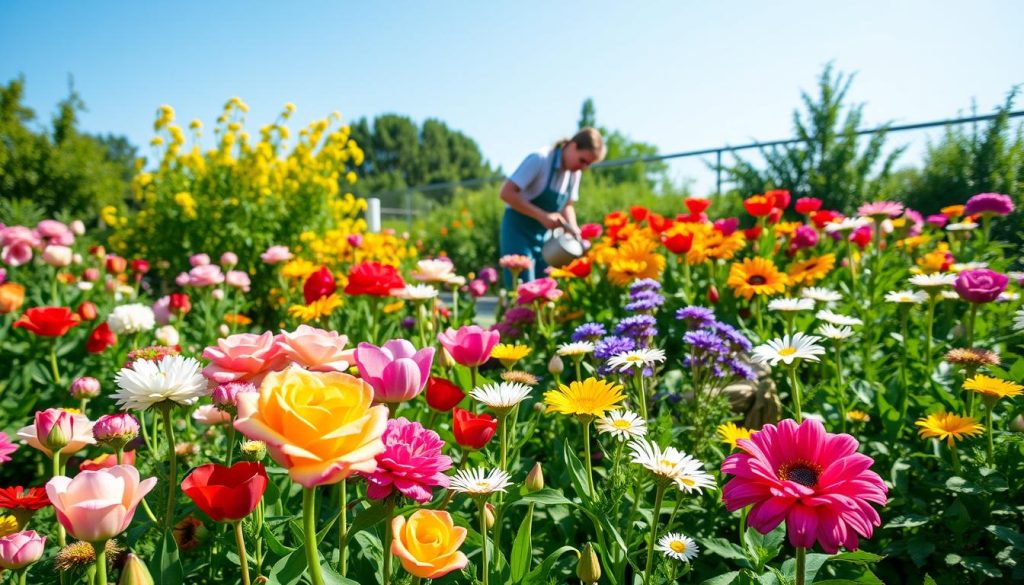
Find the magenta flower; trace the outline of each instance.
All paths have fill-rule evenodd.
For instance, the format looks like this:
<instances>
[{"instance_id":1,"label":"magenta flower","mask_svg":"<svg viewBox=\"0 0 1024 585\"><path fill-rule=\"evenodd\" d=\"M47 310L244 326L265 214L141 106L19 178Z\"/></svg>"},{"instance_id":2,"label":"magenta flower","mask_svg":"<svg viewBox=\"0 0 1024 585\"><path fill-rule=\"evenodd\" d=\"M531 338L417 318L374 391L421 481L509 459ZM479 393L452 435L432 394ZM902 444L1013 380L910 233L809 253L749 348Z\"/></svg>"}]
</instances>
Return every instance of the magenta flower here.
<instances>
[{"instance_id":1,"label":"magenta flower","mask_svg":"<svg viewBox=\"0 0 1024 585\"><path fill-rule=\"evenodd\" d=\"M931 214L926 219L927 223L931 225L940 229L944 228L948 221L948 217L942 214Z\"/></svg>"},{"instance_id":2,"label":"magenta flower","mask_svg":"<svg viewBox=\"0 0 1024 585\"><path fill-rule=\"evenodd\" d=\"M403 495L419 503L427 503L432 497L431 488L436 487L448 488L449 478L444 472L452 467L452 458L442 454L444 443L436 432L425 428L419 423L401 417L387 421L387 427L382 436L386 451L376 456L377 468L373 473L364 475L367 481L367 496L372 499L384 499L396 489Z\"/></svg>"},{"instance_id":3,"label":"magenta flower","mask_svg":"<svg viewBox=\"0 0 1024 585\"><path fill-rule=\"evenodd\" d=\"M836 553L841 546L851 550L858 548L859 537L869 538L882 519L870 503L884 506L887 502L887 488L879 475L869 469L874 462L872 458L856 452L859 444L851 435L827 433L819 420L809 418L799 425L790 418L776 425L768 424L749 438L737 441L740 452L730 455L721 466L722 473L734 475L723 488L723 501L730 512L752 505L748 518L749 525L762 534L767 534L785 520L789 542L796 547L811 548L817 541L828 554Z\"/></svg>"},{"instance_id":4,"label":"magenta flower","mask_svg":"<svg viewBox=\"0 0 1024 585\"><path fill-rule=\"evenodd\" d=\"M13 459L9 456L18 449L18 445L10 441L8 436L5 432L0 432L0 464L8 462Z\"/></svg>"},{"instance_id":5,"label":"magenta flower","mask_svg":"<svg viewBox=\"0 0 1024 585\"><path fill-rule=\"evenodd\" d=\"M996 193L982 193L972 196L965 204L964 215L971 215L980 214L994 216L994 215L1005 216L1013 212L1014 206L1012 199L1007 195Z\"/></svg>"},{"instance_id":6,"label":"magenta flower","mask_svg":"<svg viewBox=\"0 0 1024 585\"><path fill-rule=\"evenodd\" d=\"M862 204L858 209L858 215L862 217L872 217L881 218L885 217L892 218L896 217L903 213L904 207L901 203L890 201L879 201Z\"/></svg>"},{"instance_id":7,"label":"magenta flower","mask_svg":"<svg viewBox=\"0 0 1024 585\"><path fill-rule=\"evenodd\" d=\"M410 400L420 394L428 381L435 351L434 348L425 348L418 351L408 340L394 338L380 347L364 342L358 345L354 353L354 358L361 377L374 388L375 402L394 403Z\"/></svg>"},{"instance_id":8,"label":"magenta flower","mask_svg":"<svg viewBox=\"0 0 1024 585\"><path fill-rule=\"evenodd\" d=\"M991 302L997 299L1002 292L1007 288L1009 280L1008 276L988 269L965 270L959 273L953 287L961 298L969 302L978 304Z\"/></svg>"},{"instance_id":9,"label":"magenta flower","mask_svg":"<svg viewBox=\"0 0 1024 585\"><path fill-rule=\"evenodd\" d=\"M563 293L558 288L557 281L549 277L540 278L521 284L518 290L517 304L522 305L526 305L531 304L535 301L545 302L557 300Z\"/></svg>"},{"instance_id":10,"label":"magenta flower","mask_svg":"<svg viewBox=\"0 0 1024 585\"><path fill-rule=\"evenodd\" d=\"M437 334L438 340L458 364L468 367L476 367L481 365L489 359L491 352L500 339L500 334L496 331L487 331L476 325L462 326L456 331L449 327L445 332Z\"/></svg>"}]
</instances>

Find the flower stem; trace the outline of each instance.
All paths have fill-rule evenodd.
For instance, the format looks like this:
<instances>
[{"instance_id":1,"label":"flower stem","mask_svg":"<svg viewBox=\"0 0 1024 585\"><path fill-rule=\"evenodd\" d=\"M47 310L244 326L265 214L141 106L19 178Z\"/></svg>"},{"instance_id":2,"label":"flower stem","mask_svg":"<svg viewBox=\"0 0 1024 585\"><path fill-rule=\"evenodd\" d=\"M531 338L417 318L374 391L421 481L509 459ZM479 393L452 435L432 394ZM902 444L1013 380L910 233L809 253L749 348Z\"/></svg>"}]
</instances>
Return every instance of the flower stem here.
<instances>
[{"instance_id":1,"label":"flower stem","mask_svg":"<svg viewBox=\"0 0 1024 585\"><path fill-rule=\"evenodd\" d=\"M303 488L303 516L306 558L307 562L307 567L312 585L325 585L319 563L319 554L317 548L317 542L315 512L315 487Z\"/></svg>"},{"instance_id":2,"label":"flower stem","mask_svg":"<svg viewBox=\"0 0 1024 585\"><path fill-rule=\"evenodd\" d=\"M652 512L651 528L649 537L644 581L645 585L650 585L651 581L654 555L655 542L657 535L657 529L660 512L666 488L665 483L659 483L656 490L656 495L654 508Z\"/></svg>"},{"instance_id":3,"label":"flower stem","mask_svg":"<svg viewBox=\"0 0 1024 585\"><path fill-rule=\"evenodd\" d=\"M173 528L176 488L178 484L177 479L177 458L174 433L170 412L172 407L166 404L161 407L164 428L169 456L168 491L168 496L165 517L165 529L169 530Z\"/></svg>"},{"instance_id":4,"label":"flower stem","mask_svg":"<svg viewBox=\"0 0 1024 585\"><path fill-rule=\"evenodd\" d=\"M987 453L987 461L990 466L994 466L994 456L993 433L993 410L994 404L988 404L986 408L987 444L986 455Z\"/></svg>"},{"instance_id":5,"label":"flower stem","mask_svg":"<svg viewBox=\"0 0 1024 585\"><path fill-rule=\"evenodd\" d=\"M839 384L840 398L840 407L841 419L840 424L841 432L845 433L847 429L847 413L849 408L848 401L848 393L842 376L841 353L841 342L837 340L835 343L835 359L834 363L836 372L836 378Z\"/></svg>"},{"instance_id":6,"label":"flower stem","mask_svg":"<svg viewBox=\"0 0 1024 585\"><path fill-rule=\"evenodd\" d=\"M588 476L589 494L592 501L596 499L594 484L594 480L592 468L592 462L590 434L590 428L592 423L593 417L589 416L585 416L580 418L583 424L586 464L587 472Z\"/></svg>"},{"instance_id":7,"label":"flower stem","mask_svg":"<svg viewBox=\"0 0 1024 585\"><path fill-rule=\"evenodd\" d=\"M930 294L927 315L927 332L925 342L925 353L926 369L929 379L932 374L932 347L933 339L934 319L935 305L936 301L935 296Z\"/></svg>"},{"instance_id":8,"label":"flower stem","mask_svg":"<svg viewBox=\"0 0 1024 585\"><path fill-rule=\"evenodd\" d=\"M966 328L966 345L969 349L974 347L974 338L975 320L979 305L976 303L971 303Z\"/></svg>"},{"instance_id":9,"label":"flower stem","mask_svg":"<svg viewBox=\"0 0 1024 585\"><path fill-rule=\"evenodd\" d=\"M789 375L794 404L794 412L796 423L802 423L802 408L801 391L796 374L796 365L794 364L789 366Z\"/></svg>"},{"instance_id":10,"label":"flower stem","mask_svg":"<svg viewBox=\"0 0 1024 585\"><path fill-rule=\"evenodd\" d=\"M478 501L479 513L479 527L481 538L481 563L482 581L483 585L488 585L489 581L489 570L487 552L487 535L486 512L486 502L483 498Z\"/></svg>"},{"instance_id":11,"label":"flower stem","mask_svg":"<svg viewBox=\"0 0 1024 585\"><path fill-rule=\"evenodd\" d=\"M507 472L507 448L508 444L507 427L508 413L500 413L498 416L499 437L500 449L500 469Z\"/></svg>"},{"instance_id":12,"label":"flower stem","mask_svg":"<svg viewBox=\"0 0 1024 585\"><path fill-rule=\"evenodd\" d=\"M957 448L954 439L950 436L948 445L950 450L952 466L955 473L959 475L961 471L961 466L960 462Z\"/></svg>"},{"instance_id":13,"label":"flower stem","mask_svg":"<svg viewBox=\"0 0 1024 585\"><path fill-rule=\"evenodd\" d=\"M236 433L233 422L234 422L233 417L230 422L228 431L227 452L227 467L231 467L233 462L233 453L235 442L235 433Z\"/></svg>"},{"instance_id":14,"label":"flower stem","mask_svg":"<svg viewBox=\"0 0 1024 585\"><path fill-rule=\"evenodd\" d=\"M391 569L392 557L391 548L394 535L392 529L392 520L394 516L394 509L395 503L393 498L389 497L386 504L385 535L383 550L382 579L383 585L390 585L391 581Z\"/></svg>"},{"instance_id":15,"label":"flower stem","mask_svg":"<svg viewBox=\"0 0 1024 585\"><path fill-rule=\"evenodd\" d=\"M236 521L234 524L234 531L239 557L242 581L243 585L250 585L250 580L248 562L247 558L241 521Z\"/></svg>"},{"instance_id":16,"label":"flower stem","mask_svg":"<svg viewBox=\"0 0 1024 585\"><path fill-rule=\"evenodd\" d=\"M638 368L636 375L636 383L638 388L640 408L642 418L646 421L648 420L648 415L646 395L645 384L643 378L643 368Z\"/></svg>"},{"instance_id":17,"label":"flower stem","mask_svg":"<svg viewBox=\"0 0 1024 585\"><path fill-rule=\"evenodd\" d=\"M796 585L805 585L806 581L806 548L802 547L796 547Z\"/></svg>"},{"instance_id":18,"label":"flower stem","mask_svg":"<svg viewBox=\"0 0 1024 585\"><path fill-rule=\"evenodd\" d=\"M28 569L28 566L18 571L18 581L19 585L26 585L26 581Z\"/></svg>"},{"instance_id":19,"label":"flower stem","mask_svg":"<svg viewBox=\"0 0 1024 585\"><path fill-rule=\"evenodd\" d=\"M56 356L56 337L53 343L50 348L50 356L51 368L54 379L55 384L61 384L61 378L59 373L58 364Z\"/></svg>"},{"instance_id":20,"label":"flower stem","mask_svg":"<svg viewBox=\"0 0 1024 585\"><path fill-rule=\"evenodd\" d=\"M343 577L347 575L347 558L348 554L347 550L346 541L348 534L347 501L347 479L343 479L339 484L339 562L338 571Z\"/></svg>"},{"instance_id":21,"label":"flower stem","mask_svg":"<svg viewBox=\"0 0 1024 585\"><path fill-rule=\"evenodd\" d=\"M107 576L106 545L106 541L102 541L97 543L91 543L95 551L96 582L101 585L108 585Z\"/></svg>"},{"instance_id":22,"label":"flower stem","mask_svg":"<svg viewBox=\"0 0 1024 585\"><path fill-rule=\"evenodd\" d=\"M117 465L119 465L123 464L123 447L120 447L115 450L115 454Z\"/></svg>"},{"instance_id":23,"label":"flower stem","mask_svg":"<svg viewBox=\"0 0 1024 585\"><path fill-rule=\"evenodd\" d=\"M60 468L60 451L54 451L52 459L52 478L61 475ZM65 530L62 524L58 521L56 521L58 538L58 544L62 547L66 545L66 539Z\"/></svg>"},{"instance_id":24,"label":"flower stem","mask_svg":"<svg viewBox=\"0 0 1024 585\"><path fill-rule=\"evenodd\" d=\"M745 537L747 520L750 508L749 506L745 506L745 507L741 509L741 513L739 523L739 541L741 547L745 547L746 541Z\"/></svg>"}]
</instances>

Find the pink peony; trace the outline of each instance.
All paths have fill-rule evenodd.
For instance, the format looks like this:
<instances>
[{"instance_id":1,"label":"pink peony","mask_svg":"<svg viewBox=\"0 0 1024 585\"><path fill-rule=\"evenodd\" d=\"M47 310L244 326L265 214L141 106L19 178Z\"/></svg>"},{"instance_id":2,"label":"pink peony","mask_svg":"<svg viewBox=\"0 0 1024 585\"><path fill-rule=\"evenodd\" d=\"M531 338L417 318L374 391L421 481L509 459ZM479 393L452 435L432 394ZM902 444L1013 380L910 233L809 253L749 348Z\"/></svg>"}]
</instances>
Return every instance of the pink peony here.
<instances>
[{"instance_id":1,"label":"pink peony","mask_svg":"<svg viewBox=\"0 0 1024 585\"><path fill-rule=\"evenodd\" d=\"M8 435L4 432L0 432L0 464L8 462L13 459L9 456L12 454L18 449L18 445L11 442Z\"/></svg>"},{"instance_id":2,"label":"pink peony","mask_svg":"<svg viewBox=\"0 0 1024 585\"><path fill-rule=\"evenodd\" d=\"M18 266L28 263L33 258L33 249L41 247L42 242L35 232L24 226L11 226L0 229L0 245L2 249L0 256L5 264L12 266Z\"/></svg>"},{"instance_id":3,"label":"pink peony","mask_svg":"<svg viewBox=\"0 0 1024 585\"><path fill-rule=\"evenodd\" d=\"M175 283L180 287L183 287L189 284L190 280L190 276L188 272L179 273L175 279Z\"/></svg>"},{"instance_id":4,"label":"pink peony","mask_svg":"<svg viewBox=\"0 0 1024 585\"><path fill-rule=\"evenodd\" d=\"M557 281L549 277L543 277L527 282L520 285L518 290L517 305L529 305L538 300L541 304L550 301L555 301L562 295L562 291L558 290L558 285Z\"/></svg>"},{"instance_id":5,"label":"pink peony","mask_svg":"<svg viewBox=\"0 0 1024 585\"><path fill-rule=\"evenodd\" d=\"M283 332L277 337L276 345L285 358L311 371L326 372L334 371L343 373L353 362L353 355L354 349L344 349L348 341L347 336L306 325L301 325L293 332Z\"/></svg>"},{"instance_id":6,"label":"pink peony","mask_svg":"<svg viewBox=\"0 0 1024 585\"><path fill-rule=\"evenodd\" d=\"M260 256L262 261L266 264L273 265L290 260L293 256L289 251L288 247L284 246L271 246Z\"/></svg>"},{"instance_id":7,"label":"pink peony","mask_svg":"<svg viewBox=\"0 0 1024 585\"><path fill-rule=\"evenodd\" d=\"M188 272L189 278L188 284L195 287L204 287L217 285L223 283L225 278L219 266L211 264L197 265Z\"/></svg>"},{"instance_id":8,"label":"pink peony","mask_svg":"<svg viewBox=\"0 0 1024 585\"><path fill-rule=\"evenodd\" d=\"M402 339L394 339L385 343L380 347L364 342L359 344L354 353L354 358L362 378L374 388L374 401L389 403L401 402L413 399L421 393L428 381L435 351L434 348L425 348L418 351L409 341Z\"/></svg>"},{"instance_id":9,"label":"pink peony","mask_svg":"<svg viewBox=\"0 0 1024 585\"><path fill-rule=\"evenodd\" d=\"M462 326L457 331L450 328L437 336L439 341L457 363L467 367L473 367L480 366L488 360L493 349L500 339L500 334L496 331L487 331L476 325Z\"/></svg>"},{"instance_id":10,"label":"pink peony","mask_svg":"<svg viewBox=\"0 0 1024 585\"><path fill-rule=\"evenodd\" d=\"M444 472L452 467L452 458L442 454L444 443L436 432L424 428L420 423L401 418L389 420L382 438L386 450L376 456L377 468L372 474L363 474L367 481L367 496L372 499L382 499L392 494L396 489L403 495L419 503L426 503L432 499L431 487L448 488L449 478Z\"/></svg>"},{"instance_id":11,"label":"pink peony","mask_svg":"<svg viewBox=\"0 0 1024 585\"><path fill-rule=\"evenodd\" d=\"M996 193L981 193L971 197L966 203L964 211L964 215L974 215L979 214L991 216L1006 216L1013 212L1014 206L1012 199L1007 195Z\"/></svg>"},{"instance_id":12,"label":"pink peony","mask_svg":"<svg viewBox=\"0 0 1024 585\"><path fill-rule=\"evenodd\" d=\"M75 237L71 229L65 224L59 221L47 219L40 222L36 227L35 231L38 235L45 243L53 245L69 246L74 243Z\"/></svg>"},{"instance_id":13,"label":"pink peony","mask_svg":"<svg viewBox=\"0 0 1024 585\"><path fill-rule=\"evenodd\" d=\"M276 343L277 339L272 333L266 332L260 335L245 333L232 335L218 340L216 346L207 347L203 353L203 357L211 362L201 373L214 383L221 384L234 381L248 381L258 385L268 372L280 370L286 363Z\"/></svg>"},{"instance_id":14,"label":"pink peony","mask_svg":"<svg viewBox=\"0 0 1024 585\"><path fill-rule=\"evenodd\" d=\"M231 270L233 271L228 271L225 278L227 285L241 290L246 293L250 291L251 283L249 275L245 272Z\"/></svg>"},{"instance_id":15,"label":"pink peony","mask_svg":"<svg viewBox=\"0 0 1024 585\"><path fill-rule=\"evenodd\" d=\"M723 501L730 512L752 505L748 518L749 525L765 535L785 520L789 541L793 546L811 548L817 541L826 553L835 554L841 546L853 550L859 547L858 535L869 539L881 520L871 503L883 506L887 503L887 488L881 478L868 468L875 462L870 457L856 452L859 444L851 435L827 433L819 420L809 418L799 425L789 418L776 425L768 424L749 438L737 441L740 452L730 455L721 466L722 473L734 475L723 488Z\"/></svg>"},{"instance_id":16,"label":"pink peony","mask_svg":"<svg viewBox=\"0 0 1024 585\"><path fill-rule=\"evenodd\" d=\"M204 253L190 255L189 261L191 266L196 267L209 265L211 262L209 255Z\"/></svg>"}]
</instances>

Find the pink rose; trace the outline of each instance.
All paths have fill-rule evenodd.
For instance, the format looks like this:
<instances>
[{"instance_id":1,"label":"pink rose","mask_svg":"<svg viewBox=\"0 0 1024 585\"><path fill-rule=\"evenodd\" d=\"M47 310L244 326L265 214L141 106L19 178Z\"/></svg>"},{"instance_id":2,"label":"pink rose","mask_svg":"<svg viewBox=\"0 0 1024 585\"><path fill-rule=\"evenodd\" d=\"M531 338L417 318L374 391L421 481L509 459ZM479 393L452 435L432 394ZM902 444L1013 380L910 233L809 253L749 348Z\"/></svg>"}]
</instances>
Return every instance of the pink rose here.
<instances>
[{"instance_id":1,"label":"pink rose","mask_svg":"<svg viewBox=\"0 0 1024 585\"><path fill-rule=\"evenodd\" d=\"M227 251L222 254L220 258L220 264L226 268L230 269L238 264L238 259L237 255L233 252Z\"/></svg>"},{"instance_id":2,"label":"pink rose","mask_svg":"<svg viewBox=\"0 0 1024 585\"><path fill-rule=\"evenodd\" d=\"M204 287L217 285L223 283L225 278L219 266L210 264L198 265L191 269L189 273L189 280L188 284L195 287Z\"/></svg>"},{"instance_id":3,"label":"pink rose","mask_svg":"<svg viewBox=\"0 0 1024 585\"><path fill-rule=\"evenodd\" d=\"M218 340L216 346L207 347L203 353L203 357L212 363L202 371L204 376L218 384L235 381L248 381L258 385L267 373L281 369L287 363L276 343L277 338L269 331L260 335L245 333L232 335Z\"/></svg>"},{"instance_id":4,"label":"pink rose","mask_svg":"<svg viewBox=\"0 0 1024 585\"><path fill-rule=\"evenodd\" d=\"M353 349L344 349L348 341L347 336L306 325L300 325L294 332L284 332L277 338L276 345L285 358L311 371L326 372L332 371L343 372L353 363Z\"/></svg>"}]
</instances>

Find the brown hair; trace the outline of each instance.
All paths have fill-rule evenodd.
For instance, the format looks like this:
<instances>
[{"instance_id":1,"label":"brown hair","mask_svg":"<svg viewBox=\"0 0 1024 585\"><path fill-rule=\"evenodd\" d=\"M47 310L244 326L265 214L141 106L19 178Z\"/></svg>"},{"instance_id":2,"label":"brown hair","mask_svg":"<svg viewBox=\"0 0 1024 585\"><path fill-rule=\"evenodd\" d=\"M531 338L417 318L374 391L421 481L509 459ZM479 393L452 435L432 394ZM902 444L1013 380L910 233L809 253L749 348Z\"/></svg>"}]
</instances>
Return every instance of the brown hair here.
<instances>
[{"instance_id":1,"label":"brown hair","mask_svg":"<svg viewBox=\"0 0 1024 585\"><path fill-rule=\"evenodd\" d=\"M597 157L598 161L602 160L606 154L606 149L603 137L597 129L590 127L585 127L578 131L572 138L559 140L555 145L556 148L562 148L570 143L574 143L578 149L589 151L594 153Z\"/></svg>"}]
</instances>

